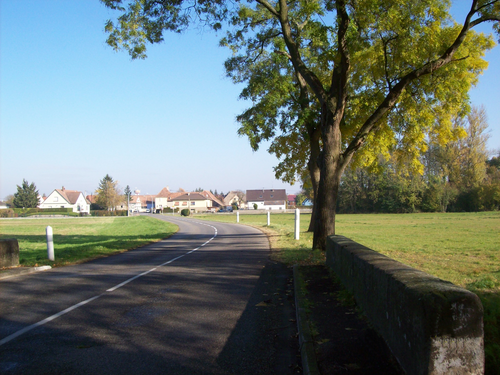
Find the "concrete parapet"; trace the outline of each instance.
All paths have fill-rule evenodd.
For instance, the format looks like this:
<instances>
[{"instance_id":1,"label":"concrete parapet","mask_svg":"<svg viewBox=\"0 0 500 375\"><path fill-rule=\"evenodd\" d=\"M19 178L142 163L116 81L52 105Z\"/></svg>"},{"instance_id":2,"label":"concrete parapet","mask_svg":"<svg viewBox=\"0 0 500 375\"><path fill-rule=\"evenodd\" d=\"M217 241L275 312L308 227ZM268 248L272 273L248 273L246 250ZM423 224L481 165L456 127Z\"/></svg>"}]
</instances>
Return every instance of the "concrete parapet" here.
<instances>
[{"instance_id":1,"label":"concrete parapet","mask_svg":"<svg viewBox=\"0 0 500 375\"><path fill-rule=\"evenodd\" d=\"M9 267L14 267L19 265L19 247L17 239L0 239L0 268Z\"/></svg>"},{"instance_id":2,"label":"concrete parapet","mask_svg":"<svg viewBox=\"0 0 500 375\"><path fill-rule=\"evenodd\" d=\"M342 236L330 236L327 240L326 263L338 276L346 288L354 295L357 302L373 326L384 339L406 373L410 375L436 374L484 374L483 308L479 299L474 293L428 274L412 268L385 256Z\"/></svg>"}]
</instances>

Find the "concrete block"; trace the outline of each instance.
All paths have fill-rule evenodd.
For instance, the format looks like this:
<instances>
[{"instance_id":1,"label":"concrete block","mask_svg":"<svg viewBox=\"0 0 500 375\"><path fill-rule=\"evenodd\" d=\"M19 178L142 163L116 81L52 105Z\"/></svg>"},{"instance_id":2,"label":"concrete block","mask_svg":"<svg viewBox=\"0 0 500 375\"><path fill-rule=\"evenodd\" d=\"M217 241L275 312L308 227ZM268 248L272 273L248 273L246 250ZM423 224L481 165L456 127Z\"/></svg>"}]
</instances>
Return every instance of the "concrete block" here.
<instances>
[{"instance_id":1,"label":"concrete block","mask_svg":"<svg viewBox=\"0 0 500 375\"><path fill-rule=\"evenodd\" d=\"M17 239L0 239L0 268L9 267L14 267L19 265L19 247Z\"/></svg>"},{"instance_id":2,"label":"concrete block","mask_svg":"<svg viewBox=\"0 0 500 375\"><path fill-rule=\"evenodd\" d=\"M484 374L484 364L483 307L477 295L465 289L396 261L342 236L332 236L327 239L326 263L339 277L345 286L355 297L358 304L374 327L384 339L406 373L410 375L441 374Z\"/></svg>"}]
</instances>

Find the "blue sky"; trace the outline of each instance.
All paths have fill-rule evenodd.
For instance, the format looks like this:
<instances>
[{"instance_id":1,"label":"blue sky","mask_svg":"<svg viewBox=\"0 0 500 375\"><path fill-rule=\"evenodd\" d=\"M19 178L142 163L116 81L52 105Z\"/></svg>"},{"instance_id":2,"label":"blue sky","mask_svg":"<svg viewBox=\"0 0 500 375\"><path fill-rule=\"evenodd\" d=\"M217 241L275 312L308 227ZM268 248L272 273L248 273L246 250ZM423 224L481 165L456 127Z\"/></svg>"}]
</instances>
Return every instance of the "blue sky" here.
<instances>
[{"instance_id":1,"label":"blue sky","mask_svg":"<svg viewBox=\"0 0 500 375\"><path fill-rule=\"evenodd\" d=\"M156 194L167 185L173 192L181 187L187 190L202 188L227 192L234 189L285 188L290 193L300 191L300 184L291 186L274 179L273 168L278 163L275 157L267 153L265 144L258 152L252 152L247 139L238 136L235 118L247 105L237 99L241 89L224 76L223 63L231 52L217 46L220 35L194 30L181 35L167 34L165 44L149 47L147 60L132 61L125 52L116 53L105 44L104 22L115 15L95 0L0 0L1 24L0 61L0 198L13 194L24 179L35 183L41 193L49 194L53 189L63 187L92 193L106 174L111 175L123 188L127 185L146 194ZM485 57L491 65L471 94L473 104L484 105L488 114L491 133L489 148L500 149L500 110L499 106L500 50L498 46ZM459 6L455 8L457 16L464 10Z\"/></svg>"}]
</instances>

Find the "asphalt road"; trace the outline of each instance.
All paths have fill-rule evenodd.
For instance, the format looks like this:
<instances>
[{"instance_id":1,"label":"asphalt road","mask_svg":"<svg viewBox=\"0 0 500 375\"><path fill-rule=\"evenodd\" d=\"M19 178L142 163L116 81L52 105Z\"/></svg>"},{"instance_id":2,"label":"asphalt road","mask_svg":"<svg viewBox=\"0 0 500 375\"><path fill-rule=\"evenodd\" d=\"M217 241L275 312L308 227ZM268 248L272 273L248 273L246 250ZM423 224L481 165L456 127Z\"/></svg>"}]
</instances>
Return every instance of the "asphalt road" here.
<instances>
[{"instance_id":1,"label":"asphalt road","mask_svg":"<svg viewBox=\"0 0 500 375\"><path fill-rule=\"evenodd\" d=\"M283 265L269 261L269 245L266 236L256 229L238 225L202 222L195 220L161 216L179 226L179 232L167 240L118 255L75 266L62 267L43 272L0 280L0 373L5 374L295 374L300 372L291 275L291 271Z\"/></svg>"}]
</instances>

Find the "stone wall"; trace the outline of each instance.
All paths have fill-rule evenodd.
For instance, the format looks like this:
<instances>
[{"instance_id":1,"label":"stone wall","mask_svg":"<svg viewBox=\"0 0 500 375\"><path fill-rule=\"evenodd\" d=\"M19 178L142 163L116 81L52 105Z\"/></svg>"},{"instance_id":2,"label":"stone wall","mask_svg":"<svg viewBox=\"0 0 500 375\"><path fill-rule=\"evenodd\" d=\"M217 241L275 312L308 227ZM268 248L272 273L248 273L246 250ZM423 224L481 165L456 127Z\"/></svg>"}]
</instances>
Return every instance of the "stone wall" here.
<instances>
[{"instance_id":1,"label":"stone wall","mask_svg":"<svg viewBox=\"0 0 500 375\"><path fill-rule=\"evenodd\" d=\"M17 239L0 239L0 268L19 266L19 247Z\"/></svg>"},{"instance_id":2,"label":"stone wall","mask_svg":"<svg viewBox=\"0 0 500 375\"><path fill-rule=\"evenodd\" d=\"M338 276L346 287L353 295L366 316L377 331L384 339L407 374L484 374L483 310L480 300L474 293L398 262L342 236L330 236L327 241L327 264Z\"/></svg>"}]
</instances>

